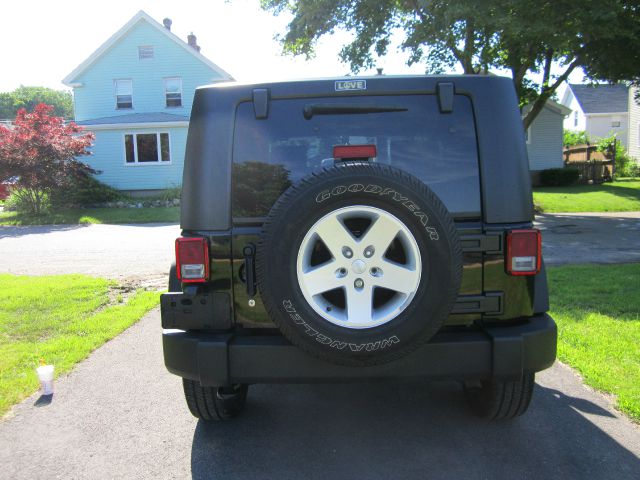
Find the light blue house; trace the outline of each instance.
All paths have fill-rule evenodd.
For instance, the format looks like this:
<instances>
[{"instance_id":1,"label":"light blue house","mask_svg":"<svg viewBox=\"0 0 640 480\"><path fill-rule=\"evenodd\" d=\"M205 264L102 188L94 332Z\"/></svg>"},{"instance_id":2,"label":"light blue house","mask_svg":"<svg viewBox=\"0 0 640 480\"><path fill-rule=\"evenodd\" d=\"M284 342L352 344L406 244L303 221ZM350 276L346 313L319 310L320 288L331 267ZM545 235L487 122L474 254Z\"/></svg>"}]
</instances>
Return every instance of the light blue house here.
<instances>
[{"instance_id":1,"label":"light blue house","mask_svg":"<svg viewBox=\"0 0 640 480\"><path fill-rule=\"evenodd\" d=\"M153 191L177 186L181 184L189 116L196 86L233 79L230 75L201 54L194 35L189 35L187 43L171 32L171 20L167 19L161 25L141 10L126 24L62 81L74 90L75 121L96 135L95 144L87 161L93 168L103 172L96 178L118 189L133 192Z\"/></svg>"}]
</instances>

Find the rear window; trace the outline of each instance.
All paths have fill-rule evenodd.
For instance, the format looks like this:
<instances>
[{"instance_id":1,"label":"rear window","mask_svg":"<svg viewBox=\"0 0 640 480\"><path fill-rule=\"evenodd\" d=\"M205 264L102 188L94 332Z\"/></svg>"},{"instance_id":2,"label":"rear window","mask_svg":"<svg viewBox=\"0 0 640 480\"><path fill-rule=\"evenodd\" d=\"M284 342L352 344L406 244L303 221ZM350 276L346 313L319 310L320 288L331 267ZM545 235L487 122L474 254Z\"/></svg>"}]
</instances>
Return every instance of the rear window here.
<instances>
[{"instance_id":1,"label":"rear window","mask_svg":"<svg viewBox=\"0 0 640 480\"><path fill-rule=\"evenodd\" d=\"M477 145L471 102L467 97L455 95L453 113L440 113L436 95L406 95L402 96L370 96L275 100L270 103L268 119L256 119L252 102L238 105L234 137L232 184L232 212L234 218L265 217L278 197L292 184L312 172L333 164L333 147L337 145L376 145L377 157L371 161L394 166L409 172L427 184L440 198L456 218L475 218L480 216L480 193ZM316 106L321 113L309 115Z\"/></svg>"}]
</instances>

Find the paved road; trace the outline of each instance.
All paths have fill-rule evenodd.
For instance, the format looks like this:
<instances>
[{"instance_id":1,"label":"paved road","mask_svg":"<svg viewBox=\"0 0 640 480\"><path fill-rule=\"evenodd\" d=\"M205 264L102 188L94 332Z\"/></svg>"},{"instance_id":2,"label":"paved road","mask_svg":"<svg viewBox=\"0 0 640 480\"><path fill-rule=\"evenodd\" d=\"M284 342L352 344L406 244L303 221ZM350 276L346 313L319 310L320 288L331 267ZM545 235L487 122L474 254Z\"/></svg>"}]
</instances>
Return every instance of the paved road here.
<instances>
[{"instance_id":1,"label":"paved road","mask_svg":"<svg viewBox=\"0 0 640 480\"><path fill-rule=\"evenodd\" d=\"M0 227L0 271L21 274L39 275L77 273L120 279L164 279L174 258L174 240L180 233L179 226L167 224L103 225L70 225L15 227Z\"/></svg>"},{"instance_id":2,"label":"paved road","mask_svg":"<svg viewBox=\"0 0 640 480\"><path fill-rule=\"evenodd\" d=\"M162 364L159 318L157 309L122 335L103 346L65 378L58 381L52 404L37 406L37 395L14 408L13 416L0 424L0 477L10 479L59 478L112 478L321 479L364 478L368 479L485 478L640 479L640 429L613 410L605 398L584 387L572 371L559 364L540 375L529 414L513 422L492 424L476 419L466 409L459 387L454 383L410 384L286 385L251 387L245 413L233 422L210 425L195 420L186 412L179 379L166 372Z\"/></svg>"},{"instance_id":3,"label":"paved road","mask_svg":"<svg viewBox=\"0 0 640 480\"><path fill-rule=\"evenodd\" d=\"M543 231L543 252L546 264L550 265L584 263L613 263L640 262L640 212L592 214L588 213L566 214L548 214L536 216L536 226Z\"/></svg>"}]
</instances>

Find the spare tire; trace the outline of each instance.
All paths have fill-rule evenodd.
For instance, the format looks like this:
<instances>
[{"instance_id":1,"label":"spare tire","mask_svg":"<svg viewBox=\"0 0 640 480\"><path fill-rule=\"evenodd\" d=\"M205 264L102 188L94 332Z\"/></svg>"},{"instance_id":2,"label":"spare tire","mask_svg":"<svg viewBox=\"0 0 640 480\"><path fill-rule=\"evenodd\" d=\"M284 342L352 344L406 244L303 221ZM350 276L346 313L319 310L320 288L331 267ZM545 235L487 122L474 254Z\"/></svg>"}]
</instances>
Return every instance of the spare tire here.
<instances>
[{"instance_id":1,"label":"spare tire","mask_svg":"<svg viewBox=\"0 0 640 480\"><path fill-rule=\"evenodd\" d=\"M287 190L273 206L264 225L257 256L257 275L259 292L271 317L286 338L315 357L341 365L363 366L385 363L406 355L431 338L443 325L457 297L462 271L461 249L453 220L443 203L423 182L401 170L384 165L361 162L340 164L305 178Z\"/></svg>"}]
</instances>

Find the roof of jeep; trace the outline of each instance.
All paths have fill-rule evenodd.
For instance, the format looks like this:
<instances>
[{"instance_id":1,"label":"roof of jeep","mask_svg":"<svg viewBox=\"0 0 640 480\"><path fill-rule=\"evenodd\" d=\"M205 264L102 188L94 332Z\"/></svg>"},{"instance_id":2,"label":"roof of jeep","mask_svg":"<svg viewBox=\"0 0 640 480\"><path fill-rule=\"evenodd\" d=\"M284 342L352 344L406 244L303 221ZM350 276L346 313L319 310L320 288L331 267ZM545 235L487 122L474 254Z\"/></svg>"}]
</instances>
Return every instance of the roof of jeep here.
<instances>
[{"instance_id":1,"label":"roof of jeep","mask_svg":"<svg viewBox=\"0 0 640 480\"><path fill-rule=\"evenodd\" d=\"M344 76L259 82L225 82L200 86L197 90L212 90L220 92L232 90L241 90L245 91L258 88L266 88L284 93L295 94L302 93L326 93L330 92L347 94L352 93L376 92L394 90L421 90L433 88L437 83L448 82L465 86L492 83L512 82L510 78L498 76L492 74L484 75L464 75L460 74L442 75L388 75L361 76ZM335 88L335 82L356 82L359 81L366 81L366 89L345 90L337 92Z\"/></svg>"}]
</instances>

